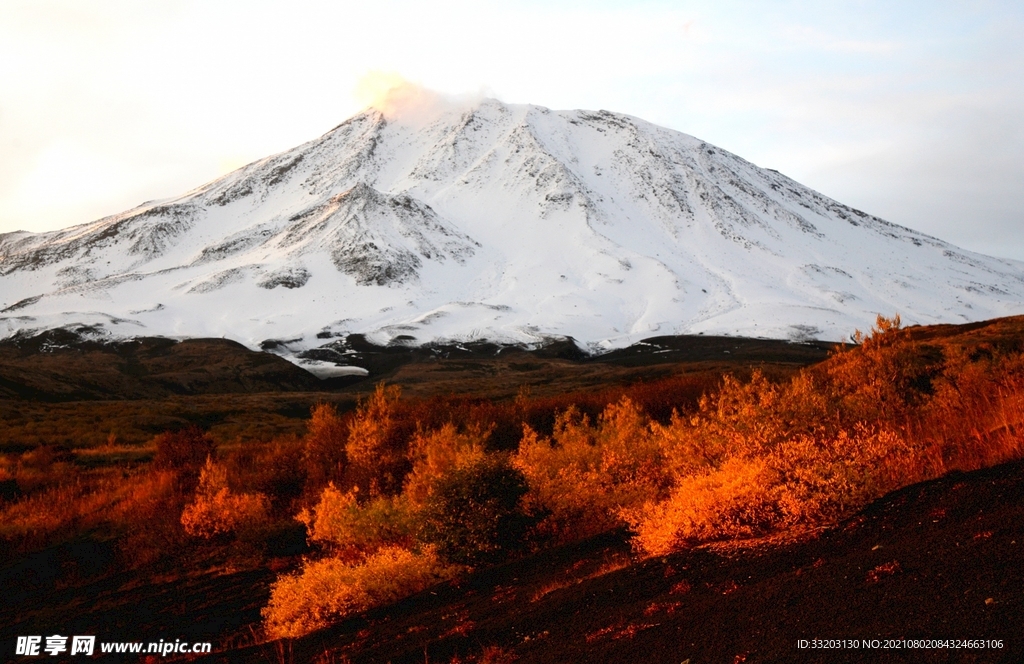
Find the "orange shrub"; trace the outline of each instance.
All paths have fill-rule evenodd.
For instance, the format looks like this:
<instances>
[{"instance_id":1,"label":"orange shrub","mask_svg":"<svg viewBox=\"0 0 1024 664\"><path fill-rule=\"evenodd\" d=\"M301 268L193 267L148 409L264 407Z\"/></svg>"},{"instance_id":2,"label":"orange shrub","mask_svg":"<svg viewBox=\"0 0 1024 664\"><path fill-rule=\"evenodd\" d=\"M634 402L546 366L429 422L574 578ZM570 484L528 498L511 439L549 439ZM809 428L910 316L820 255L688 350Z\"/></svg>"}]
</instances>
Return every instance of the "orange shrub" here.
<instances>
[{"instance_id":1,"label":"orange shrub","mask_svg":"<svg viewBox=\"0 0 1024 664\"><path fill-rule=\"evenodd\" d=\"M629 399L608 406L594 425L572 408L558 415L551 440L526 427L519 449L513 457L513 464L526 478L530 488L525 501L534 511L550 513L542 528L560 540L570 540L602 532L622 524L618 511L656 498L667 482L661 449L652 436L648 420Z\"/></svg>"},{"instance_id":2,"label":"orange shrub","mask_svg":"<svg viewBox=\"0 0 1024 664\"><path fill-rule=\"evenodd\" d=\"M442 564L431 549L416 552L400 547L385 547L370 556L363 562L354 564L332 559L307 563L299 573L283 576L273 584L269 603L263 610L265 632L271 638L299 637L352 614L405 597L451 577L455 570Z\"/></svg>"},{"instance_id":3,"label":"orange shrub","mask_svg":"<svg viewBox=\"0 0 1024 664\"><path fill-rule=\"evenodd\" d=\"M945 348L942 372L934 381L934 394L924 407L915 422L914 433L930 443L942 466L947 469L970 470L1021 457L1024 451L1024 353L972 355L963 348Z\"/></svg>"},{"instance_id":4,"label":"orange shrub","mask_svg":"<svg viewBox=\"0 0 1024 664\"><path fill-rule=\"evenodd\" d=\"M307 486L315 494L330 481L340 480L346 465L345 443L347 436L347 430L335 407L326 403L318 403L311 410L311 416L307 426L307 432L304 438L304 459L307 477Z\"/></svg>"},{"instance_id":5,"label":"orange shrub","mask_svg":"<svg viewBox=\"0 0 1024 664\"><path fill-rule=\"evenodd\" d=\"M746 384L727 377L718 392L702 399L697 412L688 418L675 413L669 424L652 426L674 480L670 497L621 512L637 533L635 545L651 555L713 539L757 536L789 528L813 527L831 522L888 491L959 468L972 469L1024 455L1024 353L1000 351L982 344L968 347L948 342L936 347L916 344L897 318L879 318L870 335L857 334L858 347L835 354L823 364L803 370L786 384L774 385L756 371Z\"/></svg>"},{"instance_id":6,"label":"orange shrub","mask_svg":"<svg viewBox=\"0 0 1024 664\"><path fill-rule=\"evenodd\" d=\"M269 501L263 494L253 493L234 493L228 488L226 468L208 459L202 470L194 499L184 509L180 519L186 533L192 536L208 539L219 535L232 534L242 530L255 528L266 522L269 509Z\"/></svg>"},{"instance_id":7,"label":"orange shrub","mask_svg":"<svg viewBox=\"0 0 1024 664\"><path fill-rule=\"evenodd\" d=\"M320 501L310 510L303 510L298 516L299 521L305 524L310 541L328 546L340 557L349 559L367 555L386 545L410 545L412 529L410 510L402 498L386 497L377 497L362 505L357 502L357 489L343 493L330 483L321 494Z\"/></svg>"},{"instance_id":8,"label":"orange shrub","mask_svg":"<svg viewBox=\"0 0 1024 664\"><path fill-rule=\"evenodd\" d=\"M859 425L851 431L841 431L832 437L798 435L778 445L767 454L750 453L731 456L718 466L711 466L679 479L667 499L622 511L635 533L634 546L648 555L660 555L672 550L714 540L755 537L786 529L815 527L835 520L867 502L921 475L921 453L895 433Z\"/></svg>"},{"instance_id":9,"label":"orange shrub","mask_svg":"<svg viewBox=\"0 0 1024 664\"><path fill-rule=\"evenodd\" d=\"M402 390L396 386L386 386L381 382L370 397L360 403L353 418L349 423L344 450L350 465L349 483L364 488L374 495L393 492L400 487L404 454L401 437L394 414Z\"/></svg>"},{"instance_id":10,"label":"orange shrub","mask_svg":"<svg viewBox=\"0 0 1024 664\"><path fill-rule=\"evenodd\" d=\"M836 405L847 421L880 420L900 426L905 425L911 408L919 404L928 388L929 374L926 357L912 344L908 330L902 327L898 314L891 319L879 315L869 335L857 330L853 340L858 344L855 352L836 353L823 365L828 377L827 387L838 401Z\"/></svg>"},{"instance_id":11,"label":"orange shrub","mask_svg":"<svg viewBox=\"0 0 1024 664\"><path fill-rule=\"evenodd\" d=\"M490 434L490 428L485 429L477 425L471 425L461 432L457 430L454 424L447 423L439 429L427 432L418 431L410 443L409 456L412 463L412 469L405 481L404 494L413 506L419 507L433 494L435 485L446 473L475 464L486 456L486 444Z\"/></svg>"},{"instance_id":12,"label":"orange shrub","mask_svg":"<svg viewBox=\"0 0 1024 664\"><path fill-rule=\"evenodd\" d=\"M755 450L768 451L785 435L786 428L778 410L783 398L781 389L767 380L760 372L755 371L748 383L742 383L730 376L725 376L718 393L701 399L698 413L686 423L676 417L670 426L658 428L668 452L683 468L688 457L699 455L714 467L736 454ZM683 451L672 450L672 442L683 444Z\"/></svg>"}]
</instances>

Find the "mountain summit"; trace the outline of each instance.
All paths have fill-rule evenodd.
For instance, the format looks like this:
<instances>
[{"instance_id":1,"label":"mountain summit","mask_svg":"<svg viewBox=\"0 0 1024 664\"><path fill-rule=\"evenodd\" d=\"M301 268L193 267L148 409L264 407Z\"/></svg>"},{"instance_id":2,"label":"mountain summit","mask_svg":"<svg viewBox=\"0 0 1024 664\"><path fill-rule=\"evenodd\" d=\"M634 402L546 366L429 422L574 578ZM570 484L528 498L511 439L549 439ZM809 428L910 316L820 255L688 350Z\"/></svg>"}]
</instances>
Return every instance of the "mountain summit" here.
<instances>
[{"instance_id":1,"label":"mountain summit","mask_svg":"<svg viewBox=\"0 0 1024 664\"><path fill-rule=\"evenodd\" d=\"M376 343L482 340L530 344L552 336L571 336L596 351L658 335L703 333L797 339L841 340L882 313L914 323L964 322L1024 312L1024 263L978 255L843 205L793 181L693 137L608 111L560 111L487 99L469 104L435 104L425 112L364 110L313 142L259 161L176 198L146 203L130 211L56 232L0 234L0 336L78 323L118 335L225 336L254 347L269 339L282 340L293 353L350 333L363 333Z\"/></svg>"}]
</instances>

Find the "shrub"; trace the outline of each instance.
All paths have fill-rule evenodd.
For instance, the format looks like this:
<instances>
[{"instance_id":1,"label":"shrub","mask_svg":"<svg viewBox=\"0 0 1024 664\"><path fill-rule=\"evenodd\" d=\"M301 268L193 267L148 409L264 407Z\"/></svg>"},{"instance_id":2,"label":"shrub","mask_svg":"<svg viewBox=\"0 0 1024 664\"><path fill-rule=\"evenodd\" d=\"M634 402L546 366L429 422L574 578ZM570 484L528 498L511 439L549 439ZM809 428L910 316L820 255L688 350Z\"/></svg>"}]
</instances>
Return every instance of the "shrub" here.
<instances>
[{"instance_id":1,"label":"shrub","mask_svg":"<svg viewBox=\"0 0 1024 664\"><path fill-rule=\"evenodd\" d=\"M648 555L658 555L702 541L730 536L750 536L760 533L764 525L777 519L778 515L771 513L772 506L765 485L766 465L763 459L737 459L728 460L719 468L685 478L675 486L669 499L661 502L647 504L641 508L626 509L621 513L635 533L633 546Z\"/></svg>"},{"instance_id":2,"label":"shrub","mask_svg":"<svg viewBox=\"0 0 1024 664\"><path fill-rule=\"evenodd\" d=\"M399 386L386 386L381 382L370 397L360 403L353 418L349 423L345 445L345 450L350 467L350 483L363 487L372 494L391 493L400 487L405 456L395 416L395 411L401 392Z\"/></svg>"},{"instance_id":3,"label":"shrub","mask_svg":"<svg viewBox=\"0 0 1024 664\"><path fill-rule=\"evenodd\" d=\"M1024 436L1020 434L1024 419L1024 354L1017 352L972 355L962 348L946 348L944 352L942 372L934 381L934 395L923 408L914 430L915 434L930 443L942 466L949 469L971 470L1020 457L1024 450Z\"/></svg>"},{"instance_id":4,"label":"shrub","mask_svg":"<svg viewBox=\"0 0 1024 664\"><path fill-rule=\"evenodd\" d=\"M870 335L856 334L857 348L835 354L822 365L802 371L785 384L775 385L757 371L746 384L726 376L718 392L702 399L697 413L687 419L676 414L668 425L653 426L675 479L669 498L622 511L637 534L633 544L651 555L709 540L763 535L789 528L815 527L835 520L888 491L944 472L950 444L931 441L923 433L936 427L920 419L922 413L939 412L932 404L950 401L963 409L967 391L973 404L991 394L991 378L986 382L976 370L965 370L962 357L950 383L933 361L934 352L915 348L899 320L880 317ZM946 406L943 417L953 414Z\"/></svg>"},{"instance_id":5,"label":"shrub","mask_svg":"<svg viewBox=\"0 0 1024 664\"><path fill-rule=\"evenodd\" d=\"M351 559L367 555L386 545L411 545L413 528L409 511L404 501L393 497L375 497L362 506L358 502L356 489L343 494L332 483L324 489L316 506L311 510L303 510L298 517L306 526L310 541L330 546L338 556Z\"/></svg>"},{"instance_id":6,"label":"shrub","mask_svg":"<svg viewBox=\"0 0 1024 664\"><path fill-rule=\"evenodd\" d=\"M304 438L303 456L307 475L307 488L314 496L331 481L340 481L346 464L345 443L347 436L347 431L334 406L326 403L317 403L311 410L311 417L307 425L307 432Z\"/></svg>"},{"instance_id":7,"label":"shrub","mask_svg":"<svg viewBox=\"0 0 1024 664\"><path fill-rule=\"evenodd\" d=\"M635 531L634 546L649 555L660 555L672 550L714 540L757 537L785 529L814 527L831 522L869 501L920 475L920 452L896 434L859 425L851 432L841 431L832 437L795 436L767 454L735 455L716 467L710 467L678 480L668 499L624 511L623 516Z\"/></svg>"},{"instance_id":8,"label":"shrub","mask_svg":"<svg viewBox=\"0 0 1024 664\"><path fill-rule=\"evenodd\" d=\"M263 611L265 630L270 638L298 637L352 614L408 596L448 578L454 573L454 569L444 565L430 548L417 553L401 547L384 547L357 565L334 559L307 563L299 573L281 577L272 585L270 601Z\"/></svg>"},{"instance_id":9,"label":"shrub","mask_svg":"<svg viewBox=\"0 0 1024 664\"><path fill-rule=\"evenodd\" d=\"M879 419L904 425L910 408L919 404L924 394L930 390L930 378L925 357L913 346L907 329L903 328L898 314L890 319L879 315L869 335L857 330L853 339L858 345L855 352L836 353L825 365L832 393L839 399L838 406L849 421Z\"/></svg>"},{"instance_id":10,"label":"shrub","mask_svg":"<svg viewBox=\"0 0 1024 664\"><path fill-rule=\"evenodd\" d=\"M444 559L461 564L473 564L499 561L508 553L522 548L525 534L531 521L520 507L520 500L527 491L526 481L522 474L511 466L503 455L493 454L483 457L468 465L453 469L440 478L420 514L421 523L420 536L424 541L436 545L438 552Z\"/></svg>"},{"instance_id":11,"label":"shrub","mask_svg":"<svg viewBox=\"0 0 1024 664\"><path fill-rule=\"evenodd\" d=\"M446 474L454 470L471 466L483 460L486 455L486 444L491 431L478 425L469 426L460 433L452 423L447 423L439 429L427 432L419 431L414 437L410 445L409 456L413 465L412 470L406 479L404 494L413 506L422 506L434 492L437 484Z\"/></svg>"},{"instance_id":12,"label":"shrub","mask_svg":"<svg viewBox=\"0 0 1024 664\"><path fill-rule=\"evenodd\" d=\"M525 475L529 488L526 501L531 511L549 513L543 525L544 531L563 541L589 536L622 525L619 510L656 498L667 485L662 451L652 435L648 420L630 400L624 399L617 403L608 405L594 426L573 407L557 416L552 439L543 438L527 426L518 451L513 458L513 465Z\"/></svg>"},{"instance_id":13,"label":"shrub","mask_svg":"<svg viewBox=\"0 0 1024 664\"><path fill-rule=\"evenodd\" d=\"M209 539L219 535L231 534L256 527L266 522L269 509L269 502L265 495L249 493L234 493L228 488L226 469L209 458L201 473L194 500L186 506L181 515L181 521L186 533L192 536Z\"/></svg>"}]
</instances>

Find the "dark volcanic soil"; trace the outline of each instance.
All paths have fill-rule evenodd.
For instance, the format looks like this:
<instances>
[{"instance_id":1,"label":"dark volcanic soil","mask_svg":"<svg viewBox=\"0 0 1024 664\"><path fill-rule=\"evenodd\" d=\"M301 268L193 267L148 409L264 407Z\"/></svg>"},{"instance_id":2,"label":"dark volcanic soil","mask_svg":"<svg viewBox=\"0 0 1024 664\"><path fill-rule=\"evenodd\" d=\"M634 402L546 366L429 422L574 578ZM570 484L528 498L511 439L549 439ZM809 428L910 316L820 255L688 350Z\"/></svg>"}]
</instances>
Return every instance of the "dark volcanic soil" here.
<instances>
[{"instance_id":1,"label":"dark volcanic soil","mask_svg":"<svg viewBox=\"0 0 1024 664\"><path fill-rule=\"evenodd\" d=\"M284 391L311 391L323 389L317 378L284 359L268 353L256 353L235 342L223 339L202 339L179 341L161 338L146 338L114 343L89 341L70 331L57 329L28 338L14 338L0 342L0 399L27 399L52 402L99 399L141 399L183 395Z\"/></svg>"},{"instance_id":2,"label":"dark volcanic soil","mask_svg":"<svg viewBox=\"0 0 1024 664\"><path fill-rule=\"evenodd\" d=\"M460 395L478 399L513 399L523 387L535 398L593 391L682 376L704 375L712 386L724 372L744 372L755 366L782 377L826 357L830 344L715 337L662 337L596 357L585 356L568 340L532 351L489 344L411 348L374 346L350 337L343 347L355 354L345 355L343 361L370 369L370 376L321 380L270 352L254 352L234 342L218 339L178 341L151 337L116 343L92 342L66 330L54 330L29 338L8 339L0 343L0 452L22 452L44 443L73 449L101 444L112 431L121 445L141 445L162 431L193 424L209 430L216 440L268 440L277 435L302 434L312 405L331 401L344 413L381 381L401 387L406 398Z\"/></svg>"},{"instance_id":3,"label":"dark volcanic soil","mask_svg":"<svg viewBox=\"0 0 1024 664\"><path fill-rule=\"evenodd\" d=\"M379 381L405 386L413 396L470 392L478 397L514 396L520 385L553 386L552 392L566 392L577 384L589 386L625 383L672 374L674 365L684 364L705 370L730 369L763 364L798 368L824 359L832 345L818 342L805 343L722 337L659 337L599 356L588 356L570 341L556 342L534 350L483 343L416 347L372 345L357 334L304 354L309 357L367 369L371 375L321 380L271 352L254 352L235 342L223 339L193 339L182 341L153 337L123 341L99 342L67 329L55 329L29 337L17 337L0 342L0 400L30 400L40 402L158 399L172 396L280 392L366 391Z\"/></svg>"},{"instance_id":4,"label":"dark volcanic soil","mask_svg":"<svg viewBox=\"0 0 1024 664\"><path fill-rule=\"evenodd\" d=\"M266 603L274 573L266 568L235 571L222 569L175 576L171 582L159 576L142 580L135 574L102 574L91 582L63 587L70 566L88 574L90 564L106 554L93 543L81 542L78 547L90 547L93 551L75 550L74 544L44 551L0 570L6 596L0 602L0 661L27 662L34 659L12 657L18 635L95 635L98 641L211 641L223 647L238 643L250 643L254 640L249 626L258 623L261 609ZM42 661L59 661L52 657Z\"/></svg>"},{"instance_id":5,"label":"dark volcanic soil","mask_svg":"<svg viewBox=\"0 0 1024 664\"><path fill-rule=\"evenodd\" d=\"M522 662L1024 662L1024 461L908 487L882 498L839 526L798 540L710 546L657 559L634 561L624 533L614 533L476 574L292 642L252 645L275 572L229 555L157 573L118 571L111 544L85 538L0 564L0 661L29 661L11 656L15 636L30 634L95 634L101 640L213 640L216 662L475 662L484 648L494 647ZM824 358L828 346L722 338L657 339L596 358L582 358L569 342L533 352L482 347L423 355L420 350L359 348L374 363L370 379L347 386L317 381L282 359L219 340L181 342L142 339L123 347L73 347L44 335L31 344L0 344L0 450L21 453L30 438L71 445L92 428L101 440L115 430L119 443L142 443L158 431L186 421L202 425L218 437L262 440L283 432L301 432L311 404L326 399L348 409L381 378L415 396L457 393L486 398L509 398L524 384L536 395L565 393L693 372L719 372L763 365L785 372ZM916 330L917 339L938 345L945 334L974 334L980 347L1019 347L1021 318L961 328ZM883 648L886 639L1001 639L1002 648ZM879 648L800 649L800 639L879 639ZM298 562L293 549L273 561L274 569L294 568Z\"/></svg>"},{"instance_id":6,"label":"dark volcanic soil","mask_svg":"<svg viewBox=\"0 0 1024 664\"><path fill-rule=\"evenodd\" d=\"M1024 461L971 473L957 473L890 494L834 528L800 541L738 546L711 546L627 565L629 550L622 535L612 534L473 575L456 585L445 585L298 640L223 651L201 661L220 662L315 661L436 663L476 657L484 647L499 647L522 662L725 663L748 662L1024 662ZM1002 648L883 648L890 639L999 639ZM879 639L878 648L799 649L799 639Z\"/></svg>"}]
</instances>

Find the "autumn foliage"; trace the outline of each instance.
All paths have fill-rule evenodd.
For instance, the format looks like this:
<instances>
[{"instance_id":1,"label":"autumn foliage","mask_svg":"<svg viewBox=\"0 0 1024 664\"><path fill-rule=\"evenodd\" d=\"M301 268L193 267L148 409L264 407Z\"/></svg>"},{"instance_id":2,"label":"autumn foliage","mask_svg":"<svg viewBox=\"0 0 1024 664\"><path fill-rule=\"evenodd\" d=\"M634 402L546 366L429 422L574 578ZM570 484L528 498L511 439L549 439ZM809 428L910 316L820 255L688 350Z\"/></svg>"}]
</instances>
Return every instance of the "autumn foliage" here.
<instances>
[{"instance_id":1,"label":"autumn foliage","mask_svg":"<svg viewBox=\"0 0 1024 664\"><path fill-rule=\"evenodd\" d=\"M398 387L380 385L348 411L326 402L312 407L305 432L223 445L197 426L158 434L145 446L152 460L115 473L89 473L68 450L45 444L0 459L0 535L5 546L37 546L74 530L110 529L121 534L130 560L141 563L184 542L213 547L265 536L275 529L304 529L309 551L299 568L278 578L263 614L268 637L298 636L348 615L421 590L470 569L615 529L628 533L639 556L657 555L710 542L800 533L832 524L888 491L955 470L971 470L1024 456L1024 335L1018 318L966 327L903 328L899 320L879 317L873 329L834 351L828 360L798 371L740 369L734 374L687 374L630 386L535 398L523 389L517 398L497 401L464 397L403 398ZM106 445L118 449L113 433Z\"/></svg>"},{"instance_id":2,"label":"autumn foliage","mask_svg":"<svg viewBox=\"0 0 1024 664\"><path fill-rule=\"evenodd\" d=\"M959 469L968 470L1019 457L1024 449L1020 433L1024 379L1020 348L982 345L969 354L960 346L914 344L910 331L901 327L899 319L880 318L870 334L856 334L857 348L835 354L828 362L805 370L786 383L774 384L757 375L744 384L726 377L719 392L706 397L691 417L675 416L668 427L655 427L654 434L664 441L673 481L669 494L621 513L636 533L634 544L644 553L657 554L715 539L761 536L787 529L816 527L833 521L892 489Z\"/></svg>"},{"instance_id":3,"label":"autumn foliage","mask_svg":"<svg viewBox=\"0 0 1024 664\"><path fill-rule=\"evenodd\" d=\"M181 522L186 533L192 536L209 539L221 535L233 534L243 530L256 528L267 520L270 507L267 497L259 493L233 492L228 486L226 469L221 465L208 458L201 472L194 499L182 511Z\"/></svg>"},{"instance_id":4,"label":"autumn foliage","mask_svg":"<svg viewBox=\"0 0 1024 664\"><path fill-rule=\"evenodd\" d=\"M664 451L651 434L651 422L628 397L608 406L594 424L572 407L557 416L551 437L542 436L527 425L512 464L525 475L530 488L525 500L533 511L547 513L540 528L560 542L570 541L599 533L621 525L620 510L638 506L663 490L667 483Z\"/></svg>"},{"instance_id":5,"label":"autumn foliage","mask_svg":"<svg viewBox=\"0 0 1024 664\"><path fill-rule=\"evenodd\" d=\"M450 576L450 570L441 563L431 550L416 552L400 547L382 547L357 565L333 558L308 563L299 574L285 575L275 583L269 604L264 611L267 632L277 638L300 636L346 616L382 604L394 601L430 586Z\"/></svg>"},{"instance_id":6,"label":"autumn foliage","mask_svg":"<svg viewBox=\"0 0 1024 664\"><path fill-rule=\"evenodd\" d=\"M266 615L272 634L295 633L274 628L291 595L308 583L317 588L325 565L343 565L347 575L375 562L379 551L403 551L410 561L430 551L430 574L491 562L534 547L576 540L615 528L628 527L638 554L655 555L716 540L754 538L785 532L800 532L832 523L888 491L956 469L971 469L1022 456L1024 409L1024 349L1019 335L988 340L936 337L919 339L897 319L879 318L870 333L855 333L852 345L838 348L829 360L779 381L757 370L742 376L725 375L698 400L667 412L660 406L654 416L625 394L596 411L567 404L544 417L525 394L504 407L448 403L448 421L438 421L439 408L426 412L402 403L396 391L382 387L356 411L343 438L346 463L362 466L361 473L343 473L344 483L324 487L316 504L301 517L327 557L275 587ZM508 417L518 418L521 434L509 450ZM659 404L647 391L644 403ZM319 611L304 599L305 611Z\"/></svg>"}]
</instances>

